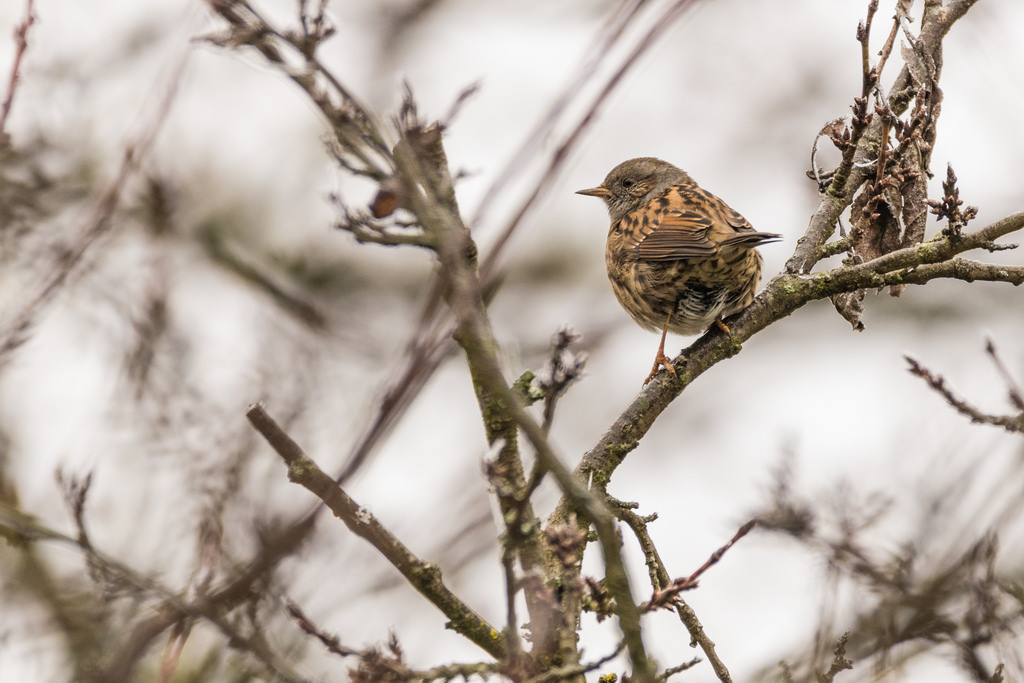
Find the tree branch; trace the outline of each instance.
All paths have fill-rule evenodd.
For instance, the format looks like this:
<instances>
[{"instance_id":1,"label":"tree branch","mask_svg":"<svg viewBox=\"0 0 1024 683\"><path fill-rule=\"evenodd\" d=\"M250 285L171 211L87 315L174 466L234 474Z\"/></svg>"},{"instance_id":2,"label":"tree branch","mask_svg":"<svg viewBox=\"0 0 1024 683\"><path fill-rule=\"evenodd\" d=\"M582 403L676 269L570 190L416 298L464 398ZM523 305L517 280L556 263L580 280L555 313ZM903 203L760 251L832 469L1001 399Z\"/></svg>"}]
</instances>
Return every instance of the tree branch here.
<instances>
[{"instance_id":1,"label":"tree branch","mask_svg":"<svg viewBox=\"0 0 1024 683\"><path fill-rule=\"evenodd\" d=\"M1024 412L1014 416L997 416L984 413L957 396L953 392L947 385L944 377L930 371L910 356L904 356L910 366L909 370L913 374L924 379L927 384L940 395L958 412L967 417L974 423L985 424L1002 427L1011 432L1024 434Z\"/></svg>"},{"instance_id":2,"label":"tree branch","mask_svg":"<svg viewBox=\"0 0 1024 683\"><path fill-rule=\"evenodd\" d=\"M28 46L28 33L35 21L34 6L33 0L26 0L25 14L21 23L14 30L15 44L15 53L5 95L0 108L0 147L8 143L9 135L5 130L7 119L12 107L14 98L20 79L20 71L21 63Z\"/></svg>"},{"instance_id":3,"label":"tree branch","mask_svg":"<svg viewBox=\"0 0 1024 683\"><path fill-rule=\"evenodd\" d=\"M444 585L439 567L417 557L395 537L365 508L359 505L303 452L300 446L287 435L260 404L255 404L246 412L250 422L287 464L289 480L299 484L321 499L327 506L353 533L366 540L385 556L410 584L450 619L450 626L496 659L501 659L507 653L499 631L463 602Z\"/></svg>"}]
</instances>

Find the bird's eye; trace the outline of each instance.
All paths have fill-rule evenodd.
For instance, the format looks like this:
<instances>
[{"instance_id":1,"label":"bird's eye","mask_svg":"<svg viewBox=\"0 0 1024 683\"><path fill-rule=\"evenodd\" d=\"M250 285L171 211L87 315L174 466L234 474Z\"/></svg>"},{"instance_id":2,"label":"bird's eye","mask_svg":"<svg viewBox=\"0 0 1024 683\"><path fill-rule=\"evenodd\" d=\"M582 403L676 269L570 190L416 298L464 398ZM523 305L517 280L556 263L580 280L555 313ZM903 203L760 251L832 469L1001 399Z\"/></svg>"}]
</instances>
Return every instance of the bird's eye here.
<instances>
[{"instance_id":1,"label":"bird's eye","mask_svg":"<svg viewBox=\"0 0 1024 683\"><path fill-rule=\"evenodd\" d=\"M626 178L621 181L621 183L624 188L628 188L634 185L635 181L630 178Z\"/></svg>"}]
</instances>

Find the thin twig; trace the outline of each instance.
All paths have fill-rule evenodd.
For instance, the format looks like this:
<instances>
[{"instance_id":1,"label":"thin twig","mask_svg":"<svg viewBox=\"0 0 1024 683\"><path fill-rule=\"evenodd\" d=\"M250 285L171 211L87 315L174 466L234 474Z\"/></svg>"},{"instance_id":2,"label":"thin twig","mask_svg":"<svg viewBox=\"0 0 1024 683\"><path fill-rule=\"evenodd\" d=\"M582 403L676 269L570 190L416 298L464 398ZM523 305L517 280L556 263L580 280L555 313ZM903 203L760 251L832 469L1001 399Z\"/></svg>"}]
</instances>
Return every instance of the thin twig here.
<instances>
[{"instance_id":1,"label":"thin twig","mask_svg":"<svg viewBox=\"0 0 1024 683\"><path fill-rule=\"evenodd\" d=\"M1004 364L998 353L992 338L986 338L986 352L988 353L1007 386L1009 399L1012 404L1020 411L1024 412L1024 393L1020 386Z\"/></svg>"},{"instance_id":2,"label":"thin twig","mask_svg":"<svg viewBox=\"0 0 1024 683\"><path fill-rule=\"evenodd\" d=\"M698 658L693 658L691 660L667 669L661 674L658 677L658 681L666 681L673 676L694 667L702 661Z\"/></svg>"},{"instance_id":3,"label":"thin twig","mask_svg":"<svg viewBox=\"0 0 1024 683\"><path fill-rule=\"evenodd\" d=\"M756 524L756 520L751 520L740 527L732 539L713 553L705 563L690 575L673 580L670 584L654 592L650 601L640 607L644 610L653 610L670 607L676 605L682 592L696 588L700 577L712 566L721 560L722 556L740 539L748 533Z\"/></svg>"},{"instance_id":4,"label":"thin twig","mask_svg":"<svg viewBox=\"0 0 1024 683\"><path fill-rule=\"evenodd\" d=\"M972 422L1003 427L1009 431L1019 433L1024 433L1024 413L1014 416L995 416L984 413L957 396L953 392L947 385L944 377L930 371L910 356L904 356L910 366L910 373L922 378L930 387L938 393L958 412L970 418Z\"/></svg>"},{"instance_id":5,"label":"thin twig","mask_svg":"<svg viewBox=\"0 0 1024 683\"><path fill-rule=\"evenodd\" d=\"M245 413L250 422L285 462L290 480L303 486L323 501L327 506L352 532L371 543L412 585L451 620L451 627L497 659L501 659L506 653L500 632L459 599L442 581L440 568L419 558L381 524L370 511L359 505L308 457L301 448L274 420L260 404L255 404Z\"/></svg>"},{"instance_id":6,"label":"thin twig","mask_svg":"<svg viewBox=\"0 0 1024 683\"><path fill-rule=\"evenodd\" d=\"M750 520L741 526L730 540L724 545L715 551L702 566L697 569L688 577L688 581L692 583L696 582L710 567L719 562L726 552L753 529L756 524L756 520Z\"/></svg>"},{"instance_id":7,"label":"thin twig","mask_svg":"<svg viewBox=\"0 0 1024 683\"><path fill-rule=\"evenodd\" d=\"M324 631L311 621L297 605L289 601L285 606L288 613L304 632L316 638L332 653L341 657L358 656L360 651L343 646L337 636Z\"/></svg>"},{"instance_id":8,"label":"thin twig","mask_svg":"<svg viewBox=\"0 0 1024 683\"><path fill-rule=\"evenodd\" d=\"M587 358L585 353L575 351L572 347L579 341L580 335L570 327L564 326L554 334L550 357L544 368L534 377L534 382L544 394L543 429L547 434L553 422L555 408L559 399L570 387L582 377Z\"/></svg>"},{"instance_id":9,"label":"thin twig","mask_svg":"<svg viewBox=\"0 0 1024 683\"><path fill-rule=\"evenodd\" d=\"M648 530L647 525L655 521L658 517L657 513L645 516L640 515L633 511L637 504L612 500L609 496L610 502L617 517L631 529L636 537L644 556L653 592L663 588L668 578L668 573L661 564L659 555ZM665 580L661 580L663 572Z\"/></svg>"},{"instance_id":10,"label":"thin twig","mask_svg":"<svg viewBox=\"0 0 1024 683\"><path fill-rule=\"evenodd\" d=\"M25 14L21 23L14 30L15 44L15 52L5 96L0 107L0 146L5 145L9 137L5 130L7 119L12 107L16 90L20 81L20 75L21 63L28 46L28 33L35 21L34 8L34 0L26 0Z\"/></svg>"}]
</instances>

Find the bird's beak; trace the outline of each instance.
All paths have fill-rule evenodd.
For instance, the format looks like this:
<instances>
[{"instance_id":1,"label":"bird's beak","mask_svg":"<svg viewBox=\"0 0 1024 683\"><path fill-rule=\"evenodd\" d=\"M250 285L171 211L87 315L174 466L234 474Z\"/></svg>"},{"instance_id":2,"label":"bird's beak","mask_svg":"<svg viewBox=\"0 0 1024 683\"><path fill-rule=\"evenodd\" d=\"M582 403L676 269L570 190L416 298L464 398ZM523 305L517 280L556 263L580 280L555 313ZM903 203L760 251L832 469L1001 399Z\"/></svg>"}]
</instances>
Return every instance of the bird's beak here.
<instances>
[{"instance_id":1,"label":"bird's beak","mask_svg":"<svg viewBox=\"0 0 1024 683\"><path fill-rule=\"evenodd\" d=\"M611 193L605 186L599 186L598 187L577 191L576 194L605 198L609 197Z\"/></svg>"}]
</instances>

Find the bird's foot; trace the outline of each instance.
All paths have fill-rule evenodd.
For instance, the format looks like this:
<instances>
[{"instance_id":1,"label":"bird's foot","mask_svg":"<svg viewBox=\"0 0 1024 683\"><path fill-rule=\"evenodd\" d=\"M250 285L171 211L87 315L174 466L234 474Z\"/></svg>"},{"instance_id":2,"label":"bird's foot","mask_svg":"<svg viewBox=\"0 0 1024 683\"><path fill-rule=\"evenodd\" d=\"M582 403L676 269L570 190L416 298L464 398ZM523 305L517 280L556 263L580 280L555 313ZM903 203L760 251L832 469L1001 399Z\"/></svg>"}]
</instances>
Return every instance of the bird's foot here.
<instances>
[{"instance_id":1,"label":"bird's foot","mask_svg":"<svg viewBox=\"0 0 1024 683\"><path fill-rule=\"evenodd\" d=\"M717 328L727 335L731 335L731 331L729 327L723 322L721 318L715 318L714 324Z\"/></svg>"},{"instance_id":2,"label":"bird's foot","mask_svg":"<svg viewBox=\"0 0 1024 683\"><path fill-rule=\"evenodd\" d=\"M671 359L662 352L659 353L654 362L651 372L644 381L642 385L646 386L654 378L663 366L672 376L676 375L676 371L672 364Z\"/></svg>"}]
</instances>

